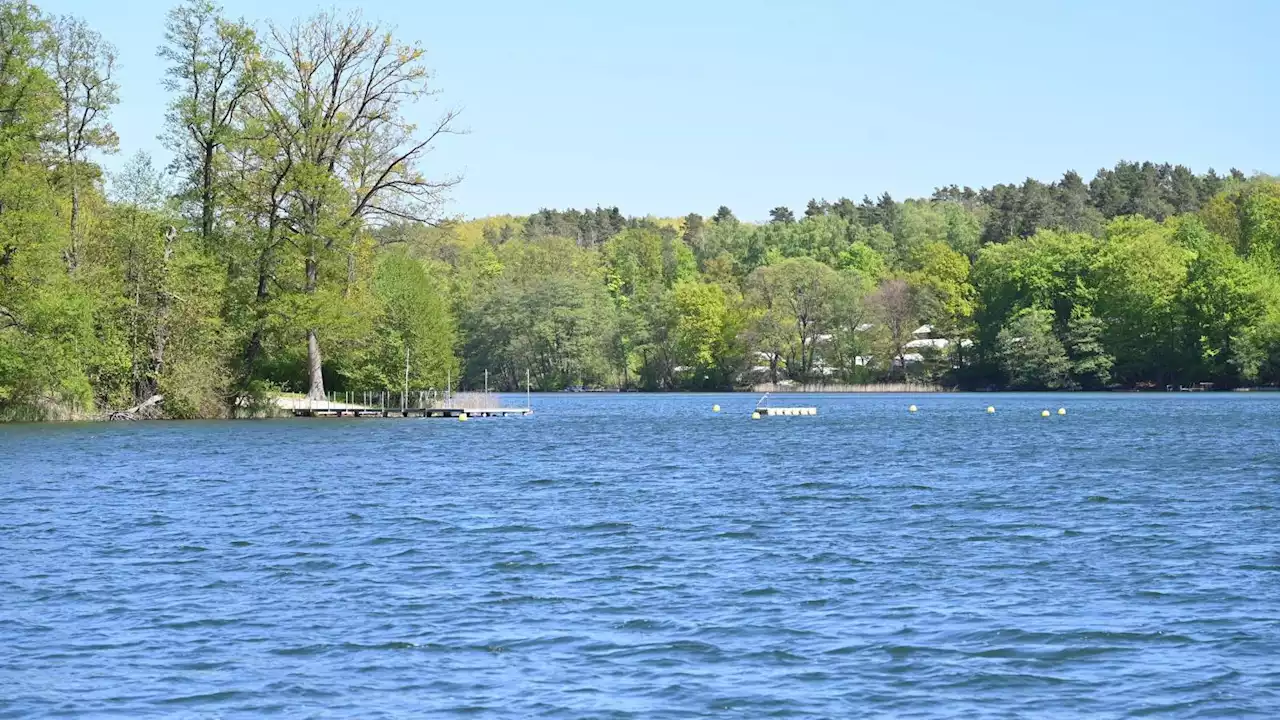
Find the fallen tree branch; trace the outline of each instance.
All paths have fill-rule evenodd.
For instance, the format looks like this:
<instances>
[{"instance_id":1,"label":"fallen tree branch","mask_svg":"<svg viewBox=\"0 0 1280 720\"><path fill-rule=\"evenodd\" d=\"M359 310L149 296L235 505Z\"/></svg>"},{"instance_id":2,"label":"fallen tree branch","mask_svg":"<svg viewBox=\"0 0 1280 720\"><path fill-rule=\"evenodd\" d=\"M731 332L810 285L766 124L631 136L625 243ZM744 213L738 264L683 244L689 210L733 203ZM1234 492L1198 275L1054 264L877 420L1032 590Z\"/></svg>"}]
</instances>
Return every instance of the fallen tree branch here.
<instances>
[{"instance_id":1,"label":"fallen tree branch","mask_svg":"<svg viewBox=\"0 0 1280 720\"><path fill-rule=\"evenodd\" d=\"M130 421L138 419L139 414L144 413L160 404L163 400L163 395L157 394L152 396L145 401L133 407L126 410L113 412L109 414L108 419L114 421Z\"/></svg>"}]
</instances>

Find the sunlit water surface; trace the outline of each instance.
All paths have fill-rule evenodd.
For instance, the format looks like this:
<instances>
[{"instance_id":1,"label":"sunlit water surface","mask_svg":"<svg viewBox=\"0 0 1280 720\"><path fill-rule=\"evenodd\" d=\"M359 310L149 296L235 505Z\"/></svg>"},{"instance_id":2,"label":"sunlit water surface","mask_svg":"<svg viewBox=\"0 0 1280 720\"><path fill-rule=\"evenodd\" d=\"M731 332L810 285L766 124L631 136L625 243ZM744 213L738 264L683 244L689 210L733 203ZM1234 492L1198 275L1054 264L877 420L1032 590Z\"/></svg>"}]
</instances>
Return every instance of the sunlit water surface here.
<instances>
[{"instance_id":1,"label":"sunlit water surface","mask_svg":"<svg viewBox=\"0 0 1280 720\"><path fill-rule=\"evenodd\" d=\"M819 407L818 417L749 419L755 397L743 395L573 395L534 397L535 416L508 420L306 420L0 427L0 716L401 717L452 713L483 717L620 718L690 717L1277 717L1280 704L1280 397L1262 395L1069 395L809 396L776 400Z\"/></svg>"}]
</instances>

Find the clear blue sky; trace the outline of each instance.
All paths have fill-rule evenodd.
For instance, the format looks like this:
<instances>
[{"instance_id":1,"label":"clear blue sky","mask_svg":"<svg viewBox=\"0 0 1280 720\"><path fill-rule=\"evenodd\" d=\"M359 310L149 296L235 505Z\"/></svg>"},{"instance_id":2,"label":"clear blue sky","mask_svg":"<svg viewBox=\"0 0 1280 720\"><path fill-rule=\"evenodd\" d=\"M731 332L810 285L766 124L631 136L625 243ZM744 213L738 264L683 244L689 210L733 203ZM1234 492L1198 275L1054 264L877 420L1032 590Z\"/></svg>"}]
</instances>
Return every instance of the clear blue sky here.
<instances>
[{"instance_id":1,"label":"clear blue sky","mask_svg":"<svg viewBox=\"0 0 1280 720\"><path fill-rule=\"evenodd\" d=\"M464 174L447 211L465 216L616 204L627 214L679 215L729 205L741 218L760 219L779 203L800 211L808 198L873 195L888 189L896 197L926 195L943 184L987 185L1033 177L1051 181L1070 168L1087 177L1120 159L1170 161L1204 169L1280 172L1280 57L1272 48L1280 21L1280 2L1257 0L1130 2L789 2L654 0L630 2L368 0L333 3L394 24L400 36L424 43L442 92L439 104L416 109L427 120L446 105L459 108L469 135L447 139L430 159L437 172ZM167 0L44 0L46 12L80 14L120 48L121 105L114 114L124 158L141 148L168 159L158 140L165 102L155 50L161 41ZM312 13L318 5L300 0L225 0L227 13L255 21L285 21Z\"/></svg>"}]
</instances>

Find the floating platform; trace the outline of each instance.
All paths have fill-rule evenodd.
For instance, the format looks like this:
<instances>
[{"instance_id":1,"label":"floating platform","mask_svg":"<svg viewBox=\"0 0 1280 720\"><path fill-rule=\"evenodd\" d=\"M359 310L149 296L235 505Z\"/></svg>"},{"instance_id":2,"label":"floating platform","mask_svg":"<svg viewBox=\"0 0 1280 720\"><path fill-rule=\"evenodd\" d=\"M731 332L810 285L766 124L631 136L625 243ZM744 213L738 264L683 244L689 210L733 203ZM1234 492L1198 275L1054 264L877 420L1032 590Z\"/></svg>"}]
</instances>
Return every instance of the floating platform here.
<instances>
[{"instance_id":1,"label":"floating platform","mask_svg":"<svg viewBox=\"0 0 1280 720\"><path fill-rule=\"evenodd\" d=\"M817 407L759 407L754 411L763 416L817 416Z\"/></svg>"},{"instance_id":2,"label":"floating platform","mask_svg":"<svg viewBox=\"0 0 1280 720\"><path fill-rule=\"evenodd\" d=\"M389 409L354 407L319 407L307 408L299 407L292 410L294 417L333 418L337 417L360 418L458 418L464 415L471 418L523 416L533 413L531 408L423 408Z\"/></svg>"}]
</instances>

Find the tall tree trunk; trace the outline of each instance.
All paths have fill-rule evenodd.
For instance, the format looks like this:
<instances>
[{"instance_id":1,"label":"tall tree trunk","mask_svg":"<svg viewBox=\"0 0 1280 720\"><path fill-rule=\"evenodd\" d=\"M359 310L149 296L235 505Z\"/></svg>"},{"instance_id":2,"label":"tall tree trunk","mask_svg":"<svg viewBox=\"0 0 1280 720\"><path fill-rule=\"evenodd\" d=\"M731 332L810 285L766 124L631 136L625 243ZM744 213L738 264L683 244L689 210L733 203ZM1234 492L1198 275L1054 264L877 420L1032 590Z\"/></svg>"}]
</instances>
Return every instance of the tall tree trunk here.
<instances>
[{"instance_id":1,"label":"tall tree trunk","mask_svg":"<svg viewBox=\"0 0 1280 720\"><path fill-rule=\"evenodd\" d=\"M256 371L257 363L261 356L264 337L267 312L267 302L269 298L269 273L271 265L271 250L263 250L259 256L257 266L257 286L254 302L254 320L252 333L245 347L240 374L240 390L247 389ZM267 237L274 237L274 227Z\"/></svg>"},{"instance_id":2,"label":"tall tree trunk","mask_svg":"<svg viewBox=\"0 0 1280 720\"><path fill-rule=\"evenodd\" d=\"M309 328L306 333L308 348L308 363L309 385L308 397L314 400L324 399L325 395L324 382L322 372L322 359L316 328ZM318 284L318 263L313 252L306 261L306 283L305 290L307 294L314 295Z\"/></svg>"},{"instance_id":3,"label":"tall tree trunk","mask_svg":"<svg viewBox=\"0 0 1280 720\"><path fill-rule=\"evenodd\" d=\"M69 272L73 272L77 269L80 258L79 233L79 223L80 201L78 183L74 168L71 173L71 182L70 243L70 247L66 257L66 263Z\"/></svg>"},{"instance_id":4,"label":"tall tree trunk","mask_svg":"<svg viewBox=\"0 0 1280 720\"><path fill-rule=\"evenodd\" d=\"M159 286L156 297L157 303L155 325L148 369L138 390L138 402L145 402L158 393L159 387L159 380L165 368L165 359L170 330L169 320L172 306L172 295L168 288L169 263L173 253L173 245L177 236L177 229L171 226L166 232Z\"/></svg>"},{"instance_id":5,"label":"tall tree trunk","mask_svg":"<svg viewBox=\"0 0 1280 720\"><path fill-rule=\"evenodd\" d=\"M309 387L308 398L315 400L325 399L324 382L322 372L322 360L316 330L310 328L307 332L308 355Z\"/></svg>"},{"instance_id":6,"label":"tall tree trunk","mask_svg":"<svg viewBox=\"0 0 1280 720\"><path fill-rule=\"evenodd\" d=\"M204 155L202 169L201 207L201 233L202 241L206 244L210 242L213 230L213 164L215 148L211 142L204 145Z\"/></svg>"}]
</instances>

